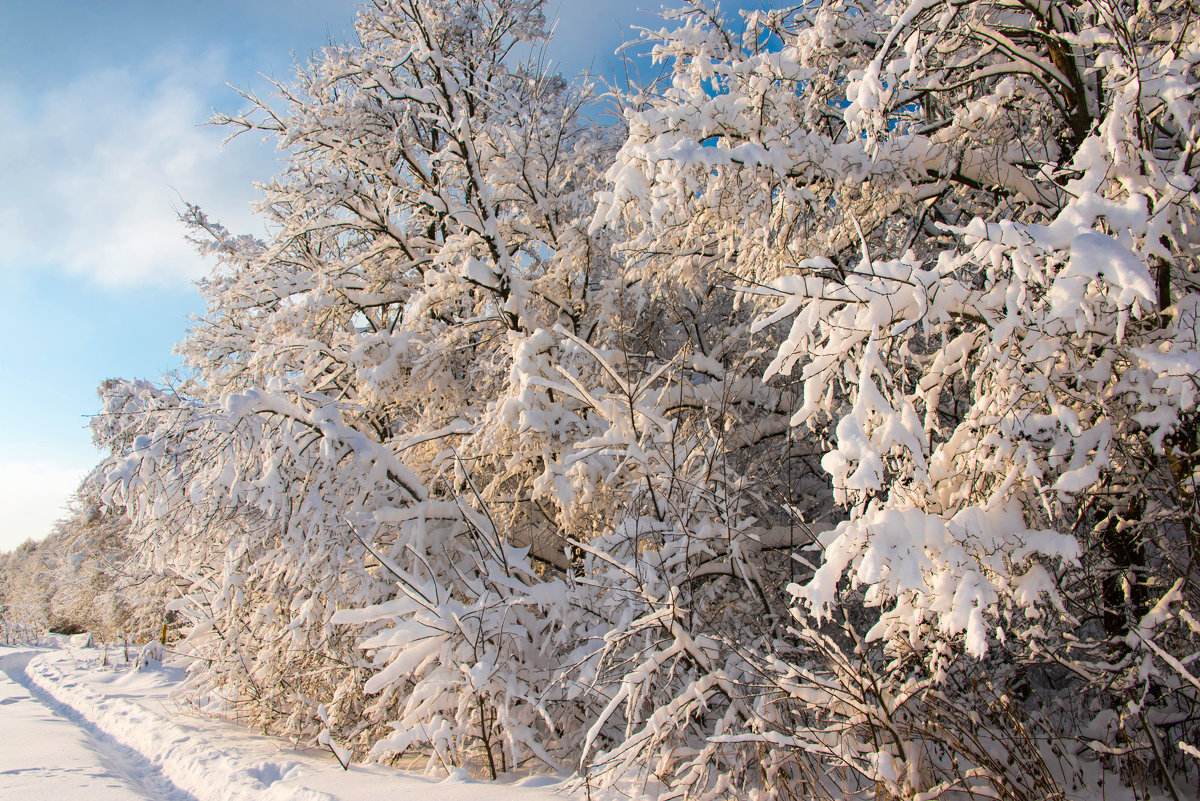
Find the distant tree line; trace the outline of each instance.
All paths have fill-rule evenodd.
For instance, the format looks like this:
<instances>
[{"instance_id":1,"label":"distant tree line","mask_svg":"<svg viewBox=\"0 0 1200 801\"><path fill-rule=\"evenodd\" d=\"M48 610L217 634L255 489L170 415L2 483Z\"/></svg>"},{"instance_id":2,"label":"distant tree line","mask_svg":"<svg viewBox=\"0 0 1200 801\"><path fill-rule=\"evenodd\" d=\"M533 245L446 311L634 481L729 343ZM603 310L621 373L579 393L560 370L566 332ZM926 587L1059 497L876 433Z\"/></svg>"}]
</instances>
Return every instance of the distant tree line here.
<instances>
[{"instance_id":1,"label":"distant tree line","mask_svg":"<svg viewBox=\"0 0 1200 801\"><path fill-rule=\"evenodd\" d=\"M105 642L128 641L142 643L162 636L162 625L168 622L167 603L176 594L166 580L144 567L128 535L128 520L117 511L97 504L94 477L84 483L64 517L44 540L28 540L9 553L0 553L0 644L17 645L40 642L45 633L68 634L88 633Z\"/></svg>"}]
</instances>

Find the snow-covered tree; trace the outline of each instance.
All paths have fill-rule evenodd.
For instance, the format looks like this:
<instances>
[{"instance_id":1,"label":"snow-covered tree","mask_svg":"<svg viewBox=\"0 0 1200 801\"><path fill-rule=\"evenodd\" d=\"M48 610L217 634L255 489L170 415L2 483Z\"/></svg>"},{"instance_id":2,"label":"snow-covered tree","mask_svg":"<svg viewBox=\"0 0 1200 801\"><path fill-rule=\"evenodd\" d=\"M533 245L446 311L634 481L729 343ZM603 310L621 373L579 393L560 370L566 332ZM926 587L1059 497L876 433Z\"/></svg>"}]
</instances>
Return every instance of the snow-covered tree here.
<instances>
[{"instance_id":1,"label":"snow-covered tree","mask_svg":"<svg viewBox=\"0 0 1200 801\"><path fill-rule=\"evenodd\" d=\"M578 332L608 311L592 302L612 258L589 232L591 187L609 145L579 115L588 94L510 57L515 45L544 35L540 1L499 0L492 2L379 2L359 16L359 44L327 50L280 91L281 105L250 99L252 111L223 121L238 130L266 131L290 154L289 169L266 187L262 209L273 232L266 242L231 236L196 208L186 214L199 244L222 264L204 287L210 311L180 347L193 377L170 392L139 383L110 386L99 425L116 453L108 474L111 498L128 506L154 563L191 583L179 607L194 623L187 642L197 655L198 700L244 709L253 720L305 737L334 734L369 750L384 723L398 730L374 752L402 753L410 742L432 747L447 768L464 762L496 771L543 750L533 732L546 726L539 699L507 678L541 666L540 628L521 623L522 586L542 581L532 564L565 566L565 533L553 486L562 481L547 425L516 424L521 411L502 402L523 377L514 353L536 355L554 326ZM365 619L381 632L365 640L383 676L368 683L368 665L357 646Z\"/></svg>"}]
</instances>

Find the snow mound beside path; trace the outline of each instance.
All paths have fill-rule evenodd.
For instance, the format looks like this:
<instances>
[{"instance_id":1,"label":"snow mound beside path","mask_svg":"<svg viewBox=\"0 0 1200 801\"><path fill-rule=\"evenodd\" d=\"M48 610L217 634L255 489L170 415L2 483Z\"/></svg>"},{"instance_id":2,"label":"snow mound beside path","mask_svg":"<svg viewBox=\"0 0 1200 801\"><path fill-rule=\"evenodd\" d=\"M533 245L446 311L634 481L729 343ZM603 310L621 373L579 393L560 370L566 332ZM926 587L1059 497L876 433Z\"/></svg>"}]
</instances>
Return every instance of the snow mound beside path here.
<instances>
[{"instance_id":1,"label":"snow mound beside path","mask_svg":"<svg viewBox=\"0 0 1200 801\"><path fill-rule=\"evenodd\" d=\"M299 772L299 765L287 762L246 761L212 745L145 707L124 698L99 694L59 669L45 654L32 658L25 672L35 684L59 702L71 708L107 735L153 762L173 784L199 801L335 801L331 795L286 782Z\"/></svg>"}]
</instances>

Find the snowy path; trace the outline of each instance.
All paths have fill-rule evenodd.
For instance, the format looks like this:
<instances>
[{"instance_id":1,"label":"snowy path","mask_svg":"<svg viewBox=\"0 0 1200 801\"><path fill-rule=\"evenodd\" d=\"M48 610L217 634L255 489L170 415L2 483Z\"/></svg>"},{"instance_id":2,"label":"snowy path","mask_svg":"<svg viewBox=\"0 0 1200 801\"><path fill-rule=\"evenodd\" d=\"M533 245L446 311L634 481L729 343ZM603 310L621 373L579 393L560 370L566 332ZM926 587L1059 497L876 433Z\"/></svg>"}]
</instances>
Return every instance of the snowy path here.
<instances>
[{"instance_id":1,"label":"snowy path","mask_svg":"<svg viewBox=\"0 0 1200 801\"><path fill-rule=\"evenodd\" d=\"M433 780L378 766L352 766L347 772L320 752L296 751L286 741L254 735L232 724L177 715L168 697L181 672L170 668L138 671L98 669L99 651L0 649L0 768L0 797L34 801L74 798L102 801L370 801L564 801L567 797L528 781L524 786Z\"/></svg>"},{"instance_id":2,"label":"snowy path","mask_svg":"<svg viewBox=\"0 0 1200 801\"><path fill-rule=\"evenodd\" d=\"M0 798L18 798L29 801L70 798L86 787L88 801L119 801L136 800L191 801L190 797L171 784L152 763L133 750L121 745L89 724L71 709L56 702L32 683L24 670L35 652L10 651L0 654L0 741Z\"/></svg>"}]
</instances>

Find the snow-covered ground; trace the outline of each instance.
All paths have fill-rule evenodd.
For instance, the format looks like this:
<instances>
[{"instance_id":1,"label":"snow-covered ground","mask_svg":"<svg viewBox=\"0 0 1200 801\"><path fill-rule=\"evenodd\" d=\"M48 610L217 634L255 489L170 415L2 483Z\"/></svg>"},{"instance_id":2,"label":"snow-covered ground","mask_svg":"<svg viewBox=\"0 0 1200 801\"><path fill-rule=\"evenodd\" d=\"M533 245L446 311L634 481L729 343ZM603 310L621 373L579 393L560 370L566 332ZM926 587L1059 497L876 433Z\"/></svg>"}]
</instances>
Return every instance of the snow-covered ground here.
<instances>
[{"instance_id":1,"label":"snow-covered ground","mask_svg":"<svg viewBox=\"0 0 1200 801\"><path fill-rule=\"evenodd\" d=\"M360 799L428 801L561 801L566 797L550 789L551 778L536 778L513 784L474 783L460 777L439 781L379 766L353 765L345 772L330 755L314 750L297 750L285 740L254 735L231 723L183 715L169 695L183 678L180 669L154 664L138 669L102 667L103 651L69 646L57 649L0 648L0 784L0 798L42 801L72 798L87 801L251 801L356 801Z\"/></svg>"}]
</instances>

